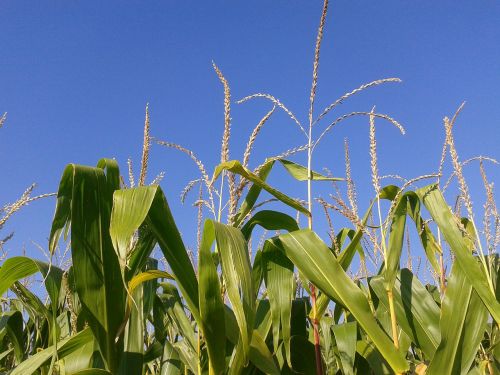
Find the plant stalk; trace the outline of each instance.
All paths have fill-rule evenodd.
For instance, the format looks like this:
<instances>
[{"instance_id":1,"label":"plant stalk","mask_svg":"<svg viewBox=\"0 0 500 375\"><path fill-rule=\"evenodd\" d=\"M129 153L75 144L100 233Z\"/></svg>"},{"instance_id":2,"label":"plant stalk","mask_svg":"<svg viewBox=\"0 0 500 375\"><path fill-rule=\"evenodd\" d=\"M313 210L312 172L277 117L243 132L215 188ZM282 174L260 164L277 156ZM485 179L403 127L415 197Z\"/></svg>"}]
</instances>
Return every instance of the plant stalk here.
<instances>
[{"instance_id":1,"label":"plant stalk","mask_svg":"<svg viewBox=\"0 0 500 375\"><path fill-rule=\"evenodd\" d=\"M314 336L315 346L315 354L316 370L316 374L323 374L323 370L321 352L320 343L320 339L318 327L318 322L316 314L317 314L316 303L316 287L312 284L310 285L311 293L312 304L313 314L313 320L312 318Z\"/></svg>"}]
</instances>

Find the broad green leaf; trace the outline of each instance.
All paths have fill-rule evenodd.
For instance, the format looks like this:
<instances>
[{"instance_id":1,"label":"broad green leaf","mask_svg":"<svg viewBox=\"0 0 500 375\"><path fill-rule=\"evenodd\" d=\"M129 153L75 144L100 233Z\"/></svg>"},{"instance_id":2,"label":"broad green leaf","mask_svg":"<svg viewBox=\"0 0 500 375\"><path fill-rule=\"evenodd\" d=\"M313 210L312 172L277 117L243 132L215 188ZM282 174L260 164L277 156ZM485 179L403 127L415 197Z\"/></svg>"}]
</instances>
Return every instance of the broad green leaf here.
<instances>
[{"instance_id":1,"label":"broad green leaf","mask_svg":"<svg viewBox=\"0 0 500 375\"><path fill-rule=\"evenodd\" d=\"M2 341L5 335L7 335L12 345L16 359L17 363L19 363L22 361L24 354L24 349L25 339L23 329L23 319L22 315L20 311L12 310L0 314L0 342Z\"/></svg>"},{"instance_id":2,"label":"broad green leaf","mask_svg":"<svg viewBox=\"0 0 500 375\"><path fill-rule=\"evenodd\" d=\"M54 345L39 352L25 360L10 373L10 375L27 375L32 374L49 361L52 357L56 348ZM85 345L93 340L92 330L86 329L62 341L57 344L57 355L59 359L63 359L67 356L79 350L81 346Z\"/></svg>"},{"instance_id":3,"label":"broad green leaf","mask_svg":"<svg viewBox=\"0 0 500 375\"><path fill-rule=\"evenodd\" d=\"M186 315L182 302L176 287L169 283L160 283L163 289L163 293L160 296L166 313L171 323L179 333L185 340L191 349L194 350L197 348L195 333L192 326L191 322Z\"/></svg>"},{"instance_id":4,"label":"broad green leaf","mask_svg":"<svg viewBox=\"0 0 500 375\"><path fill-rule=\"evenodd\" d=\"M268 293L271 311L273 332L273 344L275 353L278 349L280 334L280 326L285 349L286 358L290 367L291 365L290 345L291 333L291 328L290 324L292 305L295 293L294 270L294 265L279 248L271 241L266 241L264 245L263 254L263 261L265 265L264 277Z\"/></svg>"},{"instance_id":5,"label":"broad green leaf","mask_svg":"<svg viewBox=\"0 0 500 375\"><path fill-rule=\"evenodd\" d=\"M420 213L421 205L420 199L416 193L412 192L406 194L408 202L407 209L407 213L412 219L415 224L416 229L428 260L436 273L440 273L440 268L436 259L436 254L440 254L442 250L429 227L426 221L423 220Z\"/></svg>"},{"instance_id":6,"label":"broad green leaf","mask_svg":"<svg viewBox=\"0 0 500 375\"><path fill-rule=\"evenodd\" d=\"M77 372L72 374L73 375L113 375L109 371L101 369L95 368L91 368L93 369L88 369Z\"/></svg>"},{"instance_id":7,"label":"broad green leaf","mask_svg":"<svg viewBox=\"0 0 500 375\"><path fill-rule=\"evenodd\" d=\"M292 367L293 371L307 375L316 375L316 369L315 350L314 345L303 336L292 336L291 341L291 357Z\"/></svg>"},{"instance_id":8,"label":"broad green leaf","mask_svg":"<svg viewBox=\"0 0 500 375\"><path fill-rule=\"evenodd\" d=\"M109 232L112 239L113 245L118 257L123 276L125 279L125 269L127 265L127 260L132 249L135 231L140 227L147 215L154 199L155 195L152 189L144 189L140 187L135 189L129 189L117 191L113 196L113 204L112 215Z\"/></svg>"},{"instance_id":9,"label":"broad green leaf","mask_svg":"<svg viewBox=\"0 0 500 375\"><path fill-rule=\"evenodd\" d=\"M258 184L253 183L247 193L243 202L234 217L233 221L235 226L239 227L240 225L250 212L254 206L263 188ZM265 182L271 170L274 165L274 161L270 161L263 166L258 173L257 177L258 176L260 180Z\"/></svg>"},{"instance_id":10,"label":"broad green leaf","mask_svg":"<svg viewBox=\"0 0 500 375\"><path fill-rule=\"evenodd\" d=\"M0 269L0 296L4 294L16 281L32 275L35 273L40 272L44 280L45 286L51 300L53 308L56 309L59 305L59 296L61 287L61 283L63 271L58 267L36 260L22 256L7 258Z\"/></svg>"},{"instance_id":11,"label":"broad green leaf","mask_svg":"<svg viewBox=\"0 0 500 375\"><path fill-rule=\"evenodd\" d=\"M409 367L404 357L394 347L391 341L384 331L380 328L371 313L367 299L363 293L349 277L324 242L313 232L309 230L300 230L291 233L279 236L280 241L287 256L306 276L316 286L324 293L334 300L338 300L348 309L359 324L372 340L374 344L390 365L397 372L406 371Z\"/></svg>"},{"instance_id":12,"label":"broad green leaf","mask_svg":"<svg viewBox=\"0 0 500 375\"><path fill-rule=\"evenodd\" d=\"M215 264L212 257L211 249L216 237L216 231L214 223L208 219L205 223L199 251L199 291L200 299L199 304L201 321L199 322L207 347L209 359L210 374L222 374L225 369L225 359L226 343L225 334L224 305L221 294L221 288Z\"/></svg>"},{"instance_id":13,"label":"broad green leaf","mask_svg":"<svg viewBox=\"0 0 500 375\"><path fill-rule=\"evenodd\" d=\"M143 288L143 284L138 284L129 292L133 299L133 305L131 309L130 316L126 325L124 335L124 351L121 356L118 374L124 375L131 374L141 375L142 373L144 350L144 324L143 305L144 301Z\"/></svg>"},{"instance_id":14,"label":"broad green leaf","mask_svg":"<svg viewBox=\"0 0 500 375\"><path fill-rule=\"evenodd\" d=\"M264 340L267 337L272 325L272 320L271 315L270 304L268 299L262 299L257 301L257 305L254 328Z\"/></svg>"},{"instance_id":15,"label":"broad green leaf","mask_svg":"<svg viewBox=\"0 0 500 375\"><path fill-rule=\"evenodd\" d=\"M138 237L134 247L131 251L127 265L126 275L126 280L130 280L131 278L142 270L147 263L150 258L151 253L157 243L156 238L154 234L147 225L144 224L139 227L138 233Z\"/></svg>"},{"instance_id":16,"label":"broad green leaf","mask_svg":"<svg viewBox=\"0 0 500 375\"><path fill-rule=\"evenodd\" d=\"M361 340L357 342L356 348L356 352L367 361L371 369L375 375L386 375L392 373L389 365L385 359L381 354L375 347L374 344L365 340Z\"/></svg>"},{"instance_id":17,"label":"broad green leaf","mask_svg":"<svg viewBox=\"0 0 500 375\"><path fill-rule=\"evenodd\" d=\"M241 230L246 240L248 241L255 226L258 225L262 227L267 230L282 230L293 231L299 229L298 225L295 219L288 215L280 212L269 210L264 210L258 212L247 221Z\"/></svg>"},{"instance_id":18,"label":"broad green leaf","mask_svg":"<svg viewBox=\"0 0 500 375\"><path fill-rule=\"evenodd\" d=\"M354 364L356 351L357 335L357 326L356 322L348 322L342 324L336 325L332 325L332 329L334 334L344 374L350 375L354 375Z\"/></svg>"},{"instance_id":19,"label":"broad green leaf","mask_svg":"<svg viewBox=\"0 0 500 375\"><path fill-rule=\"evenodd\" d=\"M309 179L308 172L307 168L294 162L284 159L278 159L278 160L292 177L299 181L306 181ZM328 177L314 171L311 171L312 180L319 181L341 181L345 180L344 178L332 177Z\"/></svg>"},{"instance_id":20,"label":"broad green leaf","mask_svg":"<svg viewBox=\"0 0 500 375\"><path fill-rule=\"evenodd\" d=\"M386 290L390 290L393 288L400 265L400 261L405 231L406 220L407 196L404 193L396 204L392 217L390 218L391 222L386 258L384 264L384 275L386 287Z\"/></svg>"},{"instance_id":21,"label":"broad green leaf","mask_svg":"<svg viewBox=\"0 0 500 375\"><path fill-rule=\"evenodd\" d=\"M243 360L246 365L252 335L255 312L255 296L251 272L251 268L248 250L248 246L242 233L239 229L213 221L207 220L213 228L215 238L222 266L222 272L228 297L234 311L240 332L240 337L243 350Z\"/></svg>"},{"instance_id":22,"label":"broad green leaf","mask_svg":"<svg viewBox=\"0 0 500 375\"><path fill-rule=\"evenodd\" d=\"M222 163L216 167L212 180L212 184L222 172L223 170L227 170L233 173L240 175L265 190L279 200L289 206L306 215L306 216L310 216L309 211L300 204L297 200L293 199L273 188L267 184L258 176L252 172L242 166L239 161L234 160Z\"/></svg>"},{"instance_id":23,"label":"broad green leaf","mask_svg":"<svg viewBox=\"0 0 500 375\"><path fill-rule=\"evenodd\" d=\"M129 292L132 293L140 285L149 281L161 278L174 280L174 277L167 272L155 269L151 269L153 270L148 270L140 273L135 276L129 281L128 286Z\"/></svg>"},{"instance_id":24,"label":"broad green leaf","mask_svg":"<svg viewBox=\"0 0 500 375\"><path fill-rule=\"evenodd\" d=\"M418 195L440 229L451 250L455 256L458 263L472 286L488 309L493 318L496 322L500 322L500 304L492 292L490 288L484 271L474 257L465 240L455 220L455 218L436 185L433 185L417 190Z\"/></svg>"},{"instance_id":25,"label":"broad green leaf","mask_svg":"<svg viewBox=\"0 0 500 375\"><path fill-rule=\"evenodd\" d=\"M70 164L66 168L59 187L57 204L50 237L50 251L54 251L63 228L71 226L71 246L75 287L90 327L99 344L100 350L108 368L112 373L117 370L119 346L115 345L115 338L124 317L125 309L125 289L123 283L116 281L122 279L118 258L113 248L109 231L113 191L118 188L115 169L112 162L103 167L112 174L108 178L103 169Z\"/></svg>"},{"instance_id":26,"label":"broad green leaf","mask_svg":"<svg viewBox=\"0 0 500 375\"><path fill-rule=\"evenodd\" d=\"M164 347L160 365L160 375L181 375L181 370L182 368L180 358L175 348L166 340Z\"/></svg>"},{"instance_id":27,"label":"broad green leaf","mask_svg":"<svg viewBox=\"0 0 500 375\"><path fill-rule=\"evenodd\" d=\"M180 290L191 312L199 322L198 295L198 284L194 270L179 233L162 190L159 186L151 186L145 187L141 186L136 188L116 191L114 197L115 204L111 218L113 229L112 233L113 243L117 246L125 246L129 243L134 232L145 222L154 235L171 269Z\"/></svg>"},{"instance_id":28,"label":"broad green leaf","mask_svg":"<svg viewBox=\"0 0 500 375\"><path fill-rule=\"evenodd\" d=\"M266 374L280 374L274 362L273 357L258 330L253 330L252 335L252 340L250 343L250 349L248 354L250 362ZM241 341L238 336L238 326L234 312L227 306L225 306L225 323L226 327L225 331L228 339L231 343L235 345L233 353L232 362L230 365L230 372L237 373L244 367L243 356L243 351Z\"/></svg>"},{"instance_id":29,"label":"broad green leaf","mask_svg":"<svg viewBox=\"0 0 500 375\"><path fill-rule=\"evenodd\" d=\"M441 342L429 366L427 374L445 375L450 374L467 374L475 357L486 328L488 316L486 308L471 285L465 273L461 268L457 260L453 266L448 282L442 306L441 321Z\"/></svg>"},{"instance_id":30,"label":"broad green leaf","mask_svg":"<svg viewBox=\"0 0 500 375\"><path fill-rule=\"evenodd\" d=\"M427 359L432 359L441 339L441 335L439 327L440 312L439 308L425 288L415 276L408 269L403 269L396 280L393 289L394 305L398 324L417 346L420 349L425 353ZM370 285L380 301L385 307L386 311L389 311L388 299L383 276L376 276L370 279Z\"/></svg>"}]
</instances>

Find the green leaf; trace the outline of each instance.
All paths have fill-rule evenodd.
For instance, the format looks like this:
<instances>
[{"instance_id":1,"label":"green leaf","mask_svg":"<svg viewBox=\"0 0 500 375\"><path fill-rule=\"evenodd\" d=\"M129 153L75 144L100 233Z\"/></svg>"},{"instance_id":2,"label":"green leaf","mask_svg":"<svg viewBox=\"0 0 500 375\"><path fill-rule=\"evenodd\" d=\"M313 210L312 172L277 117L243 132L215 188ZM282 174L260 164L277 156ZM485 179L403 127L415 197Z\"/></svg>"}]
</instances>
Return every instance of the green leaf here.
<instances>
[{"instance_id":1,"label":"green leaf","mask_svg":"<svg viewBox=\"0 0 500 375\"><path fill-rule=\"evenodd\" d=\"M119 347L115 345L115 338L124 317L125 309L125 289L123 283L116 281L122 279L118 258L113 248L109 231L113 192L116 187L116 171L110 162L105 167L110 174L109 179L103 169L70 164L66 167L59 187L57 204L50 237L50 251L54 251L63 228L71 226L71 246L75 287L87 320L98 343L107 367L112 373L117 370Z\"/></svg>"},{"instance_id":2,"label":"green leaf","mask_svg":"<svg viewBox=\"0 0 500 375\"><path fill-rule=\"evenodd\" d=\"M278 349L280 334L280 327L285 348L286 360L291 367L290 341L291 337L291 328L290 324L292 305L295 293L294 271L294 265L281 250L281 248L277 246L271 241L266 241L263 248L264 277L268 293L271 311L273 332L273 344L275 353Z\"/></svg>"},{"instance_id":3,"label":"green leaf","mask_svg":"<svg viewBox=\"0 0 500 375\"><path fill-rule=\"evenodd\" d=\"M25 360L10 373L10 375L25 375L32 374L49 361L52 357L56 348L54 345L39 352ZM63 359L67 356L79 350L81 346L85 345L93 340L92 330L86 329L69 338L61 341L57 345L57 355L59 359Z\"/></svg>"},{"instance_id":4,"label":"green leaf","mask_svg":"<svg viewBox=\"0 0 500 375\"><path fill-rule=\"evenodd\" d=\"M252 335L255 312L255 297L252 279L250 262L247 243L242 233L239 229L216 222L211 220L207 220L213 227L214 234L222 266L222 272L228 297L235 314L239 329L243 352L243 360L246 365Z\"/></svg>"},{"instance_id":5,"label":"green leaf","mask_svg":"<svg viewBox=\"0 0 500 375\"><path fill-rule=\"evenodd\" d=\"M300 204L297 200L293 199L273 188L264 182L261 178L242 166L239 161L234 160L222 163L216 167L212 180L212 184L222 172L223 170L227 170L231 172L242 176L260 187L265 190L279 200L289 206L306 215L306 216L310 216L309 211Z\"/></svg>"},{"instance_id":6,"label":"green leaf","mask_svg":"<svg viewBox=\"0 0 500 375\"><path fill-rule=\"evenodd\" d=\"M500 304L491 290L485 274L483 270L472 254L457 224L453 215L436 185L432 185L418 190L417 193L441 231L462 270L470 283L486 306L496 322L500 322Z\"/></svg>"},{"instance_id":7,"label":"green leaf","mask_svg":"<svg viewBox=\"0 0 500 375\"><path fill-rule=\"evenodd\" d=\"M278 160L292 177L299 181L306 181L309 179L308 172L307 168L294 162L288 160L282 159L278 159ZM332 177L328 177L314 171L311 171L312 176L312 180L323 181L344 181L344 178Z\"/></svg>"},{"instance_id":8,"label":"green leaf","mask_svg":"<svg viewBox=\"0 0 500 375\"><path fill-rule=\"evenodd\" d=\"M402 329L411 339L424 353L429 360L432 359L441 339L439 326L440 312L439 308L429 293L416 277L407 269L403 269L398 276L393 287L393 294L395 310L398 324ZM384 279L381 275L371 278L369 283L371 287L380 301L385 307L386 311L389 311L389 304Z\"/></svg>"},{"instance_id":9,"label":"green leaf","mask_svg":"<svg viewBox=\"0 0 500 375\"><path fill-rule=\"evenodd\" d=\"M337 347L339 353L343 371L344 374L350 375L354 375L354 363L356 351L357 335L357 326L356 322L349 322L337 325L332 325L332 329L334 334Z\"/></svg>"},{"instance_id":10,"label":"green leaf","mask_svg":"<svg viewBox=\"0 0 500 375\"><path fill-rule=\"evenodd\" d=\"M388 336L378 325L370 311L367 298L345 272L326 244L313 232L309 230L300 230L291 233L279 236L283 249L290 260L303 272L306 277L324 293L334 300L338 300L346 307L372 340L374 344L390 365L397 372L407 371L409 367L404 357L394 347Z\"/></svg>"},{"instance_id":11,"label":"green leaf","mask_svg":"<svg viewBox=\"0 0 500 375\"><path fill-rule=\"evenodd\" d=\"M197 347L195 335L191 322L186 315L180 296L175 286L169 283L160 283L163 289L163 293L159 295L163 303L163 307L171 323L175 328L175 329L185 340L190 349L195 350Z\"/></svg>"},{"instance_id":12,"label":"green leaf","mask_svg":"<svg viewBox=\"0 0 500 375\"><path fill-rule=\"evenodd\" d=\"M386 287L386 290L390 290L393 288L398 270L399 272L401 254L405 232L406 219L407 195L404 193L396 204L391 220L388 246L387 251L387 258L384 263L384 275Z\"/></svg>"},{"instance_id":13,"label":"green leaf","mask_svg":"<svg viewBox=\"0 0 500 375\"><path fill-rule=\"evenodd\" d=\"M144 301L143 290L143 284L137 284L140 286L135 286L130 292L133 298L133 304L127 324L125 328L124 341L124 351L121 356L120 365L118 373L123 375L132 374L142 375L144 351L144 322L143 305Z\"/></svg>"},{"instance_id":14,"label":"green leaf","mask_svg":"<svg viewBox=\"0 0 500 375\"><path fill-rule=\"evenodd\" d=\"M379 351L375 348L374 344L365 340L361 340L357 342L356 348L356 352L367 361L371 369L375 375L384 375L391 374L390 366L389 365Z\"/></svg>"},{"instance_id":15,"label":"green leaf","mask_svg":"<svg viewBox=\"0 0 500 375\"><path fill-rule=\"evenodd\" d=\"M262 227L267 230L285 230L290 232L299 229L297 222L295 219L288 215L280 212L269 210L264 210L258 212L247 221L241 230L246 240L248 241L255 226L258 225Z\"/></svg>"},{"instance_id":16,"label":"green leaf","mask_svg":"<svg viewBox=\"0 0 500 375\"><path fill-rule=\"evenodd\" d=\"M0 315L0 342L6 334L12 344L17 363L19 363L23 360L24 352L25 339L23 329L23 319L22 315L20 311L13 310L11 311L7 311L1 314Z\"/></svg>"},{"instance_id":17,"label":"green leaf","mask_svg":"<svg viewBox=\"0 0 500 375\"><path fill-rule=\"evenodd\" d=\"M207 347L209 359L210 374L222 374L225 369L225 357L226 345L225 332L224 305L221 294L221 288L215 264L212 257L211 248L216 238L216 231L214 222L207 220L204 226L203 234L199 252L199 287L200 299L199 303L201 320L200 324Z\"/></svg>"},{"instance_id":18,"label":"green leaf","mask_svg":"<svg viewBox=\"0 0 500 375\"><path fill-rule=\"evenodd\" d=\"M16 281L32 275L35 273L40 272L44 280L45 286L51 300L54 309L57 309L59 302L59 296L63 271L58 267L36 260L27 257L19 256L6 259L1 268L0 269L0 296L4 294Z\"/></svg>"},{"instance_id":19,"label":"green leaf","mask_svg":"<svg viewBox=\"0 0 500 375\"><path fill-rule=\"evenodd\" d=\"M111 235L116 246L126 247L135 231L145 222L155 237L171 269L180 290L186 301L191 312L199 322L198 293L198 284L194 270L179 233L162 190L159 186L142 186L136 188L116 191L114 197L114 204L111 220L113 229ZM124 250L118 250L120 254Z\"/></svg>"},{"instance_id":20,"label":"green leaf","mask_svg":"<svg viewBox=\"0 0 500 375\"><path fill-rule=\"evenodd\" d=\"M252 335L252 340L250 343L250 349L248 354L250 362L266 374L280 374L274 362L273 357L258 330L253 330ZM243 357L243 351L241 341L238 337L238 326L234 312L227 306L225 306L225 330L228 340L235 345L233 353L232 363L230 365L230 372L237 373L244 367Z\"/></svg>"},{"instance_id":21,"label":"green leaf","mask_svg":"<svg viewBox=\"0 0 500 375\"><path fill-rule=\"evenodd\" d=\"M441 334L442 340L426 373L430 375L435 374L443 375L452 374L467 374L475 357L486 328L488 317L487 310L468 280L457 260L453 266L448 282L442 306L441 321Z\"/></svg>"},{"instance_id":22,"label":"green leaf","mask_svg":"<svg viewBox=\"0 0 500 375\"><path fill-rule=\"evenodd\" d=\"M250 188L244 200L233 219L234 225L238 227L248 215L254 206L263 188L259 185L254 183ZM258 176L260 180L265 182L271 170L274 165L274 161L270 161L263 166L258 173L257 177Z\"/></svg>"},{"instance_id":23,"label":"green leaf","mask_svg":"<svg viewBox=\"0 0 500 375\"><path fill-rule=\"evenodd\" d=\"M181 375L181 367L182 369L180 358L175 348L167 341L166 341L164 345L163 353L162 355L160 367L160 375Z\"/></svg>"},{"instance_id":24,"label":"green leaf","mask_svg":"<svg viewBox=\"0 0 500 375\"><path fill-rule=\"evenodd\" d=\"M101 369L95 368L91 368L93 369L87 369L71 374L74 375L113 375L109 371Z\"/></svg>"}]
</instances>

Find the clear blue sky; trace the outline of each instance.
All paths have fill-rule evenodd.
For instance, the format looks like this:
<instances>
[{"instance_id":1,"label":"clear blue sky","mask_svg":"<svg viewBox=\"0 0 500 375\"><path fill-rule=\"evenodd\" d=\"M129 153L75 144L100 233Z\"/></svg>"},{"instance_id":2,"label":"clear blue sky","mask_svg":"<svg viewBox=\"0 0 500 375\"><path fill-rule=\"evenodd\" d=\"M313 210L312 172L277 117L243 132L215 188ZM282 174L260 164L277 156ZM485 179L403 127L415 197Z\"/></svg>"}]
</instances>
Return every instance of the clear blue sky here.
<instances>
[{"instance_id":1,"label":"clear blue sky","mask_svg":"<svg viewBox=\"0 0 500 375\"><path fill-rule=\"evenodd\" d=\"M0 131L1 176L0 203L13 202L31 182L39 183L35 193L55 192L63 169L68 162L94 165L100 157L116 157L126 175L126 160L130 156L139 167L145 102L150 102L152 136L184 144L196 152L211 172L218 160L223 123L223 91L210 65L213 58L230 82L234 100L258 91L275 95L306 123L314 46L322 1L53 1L41 2L5 0L0 3L0 112L8 111L8 122ZM436 171L444 135L442 117L452 114L463 100L468 101L455 129L457 148L462 159L481 154L498 158L500 114L500 2L492 0L472 1L342 1L331 1L321 57L317 112L347 91L369 81L386 77L400 77L404 83L371 89L343 105L328 120L351 110L369 111L372 106L398 119L408 130L403 138L393 127L380 123L378 134L381 174L397 173L408 178ZM318 151L314 168L330 167L338 176L344 173L342 144L345 136L350 140L354 176L357 181L361 208L366 207L372 194L369 172L367 118L349 121L334 131ZM150 180L161 170L167 174L162 184L187 243L194 245L195 210L181 208L178 197L185 183L197 177L197 169L181 153L152 146ZM20 253L24 245L29 253L41 256L31 241L46 247L55 201L50 199L23 208L2 231L2 236L15 230L15 238L5 246L12 255ZM252 161L254 166L266 157L305 142L293 124L281 113L268 122L257 142ZM251 129L271 105L262 99L240 105L233 104L233 137L231 158L240 158ZM305 197L305 187L290 183L279 172L269 181L291 195ZM481 208L483 195L476 166L467 169L476 207ZM500 167L486 166L491 181L499 181ZM305 163L304 154L294 160Z\"/></svg>"}]
</instances>

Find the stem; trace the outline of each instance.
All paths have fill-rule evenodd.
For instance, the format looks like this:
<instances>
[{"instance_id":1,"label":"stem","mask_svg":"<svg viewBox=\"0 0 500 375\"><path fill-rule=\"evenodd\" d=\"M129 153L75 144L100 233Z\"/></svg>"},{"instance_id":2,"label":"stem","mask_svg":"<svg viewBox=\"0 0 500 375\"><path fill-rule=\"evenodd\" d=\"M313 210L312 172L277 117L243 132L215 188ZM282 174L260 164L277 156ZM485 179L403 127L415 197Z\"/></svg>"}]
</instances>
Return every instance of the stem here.
<instances>
[{"instance_id":1,"label":"stem","mask_svg":"<svg viewBox=\"0 0 500 375\"><path fill-rule=\"evenodd\" d=\"M391 324L393 340L396 349L399 349L399 340L397 328L397 324L395 310L394 305L393 294L392 290L387 290L387 294L389 303L390 314L391 318Z\"/></svg>"},{"instance_id":2,"label":"stem","mask_svg":"<svg viewBox=\"0 0 500 375\"><path fill-rule=\"evenodd\" d=\"M443 297L445 292L446 287L445 280L444 258L443 249L441 243L441 233L439 227L437 230L439 248L441 249L441 252L439 256L440 266L440 291L441 297Z\"/></svg>"},{"instance_id":3,"label":"stem","mask_svg":"<svg viewBox=\"0 0 500 375\"><path fill-rule=\"evenodd\" d=\"M310 286L311 290L311 294L313 314L313 319L312 319L314 335L315 347L316 374L323 374L323 370L321 354L320 345L320 340L318 326L318 321L316 316L317 312L316 305L316 291L315 286L311 284Z\"/></svg>"},{"instance_id":4,"label":"stem","mask_svg":"<svg viewBox=\"0 0 500 375\"><path fill-rule=\"evenodd\" d=\"M224 183L225 171L223 171L221 175L221 183L219 195L219 203L217 220L219 223L221 219L222 207L222 200Z\"/></svg>"}]
</instances>

